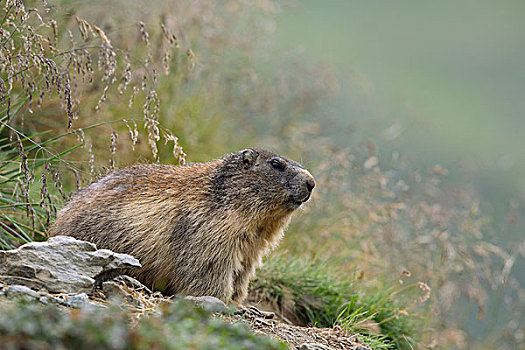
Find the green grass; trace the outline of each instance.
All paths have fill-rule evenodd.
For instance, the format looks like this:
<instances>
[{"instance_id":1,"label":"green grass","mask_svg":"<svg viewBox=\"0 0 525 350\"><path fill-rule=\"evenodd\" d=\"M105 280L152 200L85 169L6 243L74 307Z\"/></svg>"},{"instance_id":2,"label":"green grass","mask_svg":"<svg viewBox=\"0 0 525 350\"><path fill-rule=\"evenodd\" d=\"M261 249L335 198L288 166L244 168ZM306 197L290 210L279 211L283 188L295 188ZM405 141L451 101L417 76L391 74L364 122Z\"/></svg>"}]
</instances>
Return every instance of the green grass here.
<instances>
[{"instance_id":1,"label":"green grass","mask_svg":"<svg viewBox=\"0 0 525 350\"><path fill-rule=\"evenodd\" d=\"M349 276L330 267L328 262L317 259L307 260L303 258L281 254L274 254L266 260L265 264L258 270L257 279L251 284L251 291L264 301L269 303L285 317L296 317L293 321L308 325L323 327L341 326L351 333L360 334L360 339L375 349L410 349L416 346L417 329L414 316L402 311L411 306L404 295L398 295L400 288L392 288L381 290L366 289L356 276Z\"/></svg>"},{"instance_id":2,"label":"green grass","mask_svg":"<svg viewBox=\"0 0 525 350\"><path fill-rule=\"evenodd\" d=\"M0 140L0 249L11 249L18 245L32 241L46 238L45 230L56 213L55 205L56 199L51 197L50 192L53 183L56 191L60 186L60 180L53 171L61 163L68 163L62 158L82 145L77 144L58 153L53 152L49 147L58 139L49 138L42 141L34 141L47 136L45 132L32 135L26 135L9 126L16 136L12 142L7 139Z\"/></svg>"},{"instance_id":3,"label":"green grass","mask_svg":"<svg viewBox=\"0 0 525 350\"><path fill-rule=\"evenodd\" d=\"M376 341L379 340L385 343L388 348L403 349L412 349L417 347L417 329L416 316L401 313L403 307L391 289L386 290L359 294L350 299L345 305L338 319L335 323L350 331L358 333L363 333L378 337L379 338L371 338ZM370 333L370 328L378 328L382 331L378 334Z\"/></svg>"},{"instance_id":4,"label":"green grass","mask_svg":"<svg viewBox=\"0 0 525 350\"><path fill-rule=\"evenodd\" d=\"M257 336L246 327L240 324L228 324L183 301L177 301L163 306L157 312L144 315L137 319L127 310L115 304L108 307L90 311L60 308L54 305L41 305L21 300L15 303L2 306L0 313L0 339L3 348L12 349L182 349L287 349L286 346L269 337Z\"/></svg>"}]
</instances>

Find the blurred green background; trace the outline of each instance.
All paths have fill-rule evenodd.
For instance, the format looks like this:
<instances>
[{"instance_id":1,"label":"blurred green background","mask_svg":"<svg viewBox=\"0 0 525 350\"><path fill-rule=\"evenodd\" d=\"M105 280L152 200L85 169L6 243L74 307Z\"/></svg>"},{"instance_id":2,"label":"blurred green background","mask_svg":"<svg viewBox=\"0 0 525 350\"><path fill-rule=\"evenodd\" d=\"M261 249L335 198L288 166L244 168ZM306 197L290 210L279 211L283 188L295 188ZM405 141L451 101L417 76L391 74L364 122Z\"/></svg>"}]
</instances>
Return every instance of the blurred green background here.
<instances>
[{"instance_id":1,"label":"blurred green background","mask_svg":"<svg viewBox=\"0 0 525 350\"><path fill-rule=\"evenodd\" d=\"M483 204L499 216L506 212L514 197L524 197L525 190L525 1L450 1L428 2L406 1L385 2L367 1L320 1L306 0L295 3L280 14L277 27L277 37L282 50L298 46L307 58L327 62L337 67L338 73L359 84L367 91L368 103L374 104L374 112L358 115L345 109L344 103L337 107L341 118L354 119L360 128L367 130L367 136L384 141L418 161L429 164L440 163L447 167L454 167L474 176L473 181L485 196ZM474 174L473 167L480 171Z\"/></svg>"},{"instance_id":2,"label":"blurred green background","mask_svg":"<svg viewBox=\"0 0 525 350\"><path fill-rule=\"evenodd\" d=\"M403 1L388 2L366 1L332 1L326 2L306 0L295 3L295 7L283 12L279 18L277 33L281 47L302 46L307 56L334 64L343 73L360 80L380 102L385 123L399 123L404 133L418 148L414 155L431 155L440 159L451 160L487 156L497 158L509 156L502 160L502 169L511 168L522 172L525 168L525 156L523 139L525 99L525 3L521 1L445 1L433 2ZM407 145L406 150L412 149L412 145Z\"/></svg>"},{"instance_id":3,"label":"blurred green background","mask_svg":"<svg viewBox=\"0 0 525 350\"><path fill-rule=\"evenodd\" d=\"M366 93L363 97L366 112L350 110L343 99L332 106L343 120L349 120L374 141L382 140L383 147L402 152L420 166L438 163L452 170L448 180L454 182L461 178L464 183L473 186L481 194L480 206L485 214L490 216L496 239L511 252L516 252L524 238L523 225L509 226L506 222L510 211L524 217L525 176L525 1L391 1L321 1L306 0L296 2L279 15L276 32L280 50L300 46L298 53L313 61L327 62L336 67L338 74L361 86ZM505 293L497 293L499 302L494 302L484 323L497 324L499 317L506 318L500 308ZM521 283L525 283L525 260L518 255L512 272ZM470 327L478 332L490 332L490 327L484 327L471 316ZM344 145L344 134L339 142ZM343 85L342 96L346 93Z\"/></svg>"}]
</instances>

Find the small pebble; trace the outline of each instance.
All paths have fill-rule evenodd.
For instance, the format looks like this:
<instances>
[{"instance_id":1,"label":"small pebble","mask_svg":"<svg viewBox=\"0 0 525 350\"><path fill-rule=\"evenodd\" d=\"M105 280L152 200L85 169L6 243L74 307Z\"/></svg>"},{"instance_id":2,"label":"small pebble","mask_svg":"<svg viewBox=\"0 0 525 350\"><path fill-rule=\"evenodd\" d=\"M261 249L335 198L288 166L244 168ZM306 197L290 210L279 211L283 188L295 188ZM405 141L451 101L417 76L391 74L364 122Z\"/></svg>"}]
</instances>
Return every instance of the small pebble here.
<instances>
[{"instance_id":1,"label":"small pebble","mask_svg":"<svg viewBox=\"0 0 525 350\"><path fill-rule=\"evenodd\" d=\"M331 348L323 344L319 343L304 343L298 348L301 350L329 350L333 348Z\"/></svg>"},{"instance_id":2,"label":"small pebble","mask_svg":"<svg viewBox=\"0 0 525 350\"><path fill-rule=\"evenodd\" d=\"M84 308L91 304L88 297L86 293L79 293L81 294L68 295L66 298L65 304L71 307L76 308L80 308L78 309Z\"/></svg>"},{"instance_id":3,"label":"small pebble","mask_svg":"<svg viewBox=\"0 0 525 350\"><path fill-rule=\"evenodd\" d=\"M210 296L202 296L198 297L192 296L187 296L183 299L188 300L193 302L203 309L209 312L214 313L223 313L229 310L226 304L222 301L217 298Z\"/></svg>"}]
</instances>

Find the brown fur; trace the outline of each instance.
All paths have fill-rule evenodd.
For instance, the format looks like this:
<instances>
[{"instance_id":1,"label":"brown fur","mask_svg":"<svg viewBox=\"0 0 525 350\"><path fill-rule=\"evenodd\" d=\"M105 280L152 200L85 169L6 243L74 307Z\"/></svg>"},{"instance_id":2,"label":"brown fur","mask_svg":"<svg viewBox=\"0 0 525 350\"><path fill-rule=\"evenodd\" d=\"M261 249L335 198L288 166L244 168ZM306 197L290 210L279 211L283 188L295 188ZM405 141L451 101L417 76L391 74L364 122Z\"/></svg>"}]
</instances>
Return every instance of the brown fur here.
<instances>
[{"instance_id":1,"label":"brown fur","mask_svg":"<svg viewBox=\"0 0 525 350\"><path fill-rule=\"evenodd\" d=\"M95 243L99 247L130 254L139 259L143 267L131 273L145 284L172 294L178 293L197 296L210 295L225 301L241 302L247 294L248 284L264 254L280 240L294 210L309 198L315 183L312 175L299 164L276 154L259 149L248 149L211 162L186 166L138 165L115 171L73 195L72 200L61 211L51 230L52 235L68 235Z\"/></svg>"}]
</instances>

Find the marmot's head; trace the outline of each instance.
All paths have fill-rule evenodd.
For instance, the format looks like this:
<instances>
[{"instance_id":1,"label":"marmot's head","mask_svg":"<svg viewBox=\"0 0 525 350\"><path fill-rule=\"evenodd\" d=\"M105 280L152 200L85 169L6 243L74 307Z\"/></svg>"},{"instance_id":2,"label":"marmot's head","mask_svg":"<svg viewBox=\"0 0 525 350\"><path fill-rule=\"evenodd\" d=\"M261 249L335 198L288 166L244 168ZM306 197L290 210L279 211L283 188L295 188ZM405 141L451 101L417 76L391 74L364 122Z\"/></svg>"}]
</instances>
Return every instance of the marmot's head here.
<instances>
[{"instance_id":1,"label":"marmot's head","mask_svg":"<svg viewBox=\"0 0 525 350\"><path fill-rule=\"evenodd\" d=\"M223 205L236 207L251 211L255 214L292 212L309 199L315 184L314 178L303 166L296 162L274 153L256 148L253 149L246 149L238 153L229 155L222 159L222 163L212 177L212 188L217 200Z\"/></svg>"}]
</instances>

